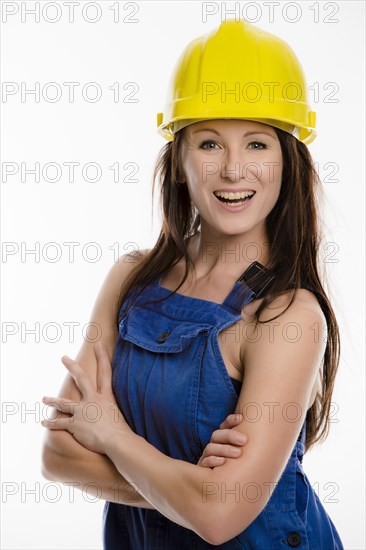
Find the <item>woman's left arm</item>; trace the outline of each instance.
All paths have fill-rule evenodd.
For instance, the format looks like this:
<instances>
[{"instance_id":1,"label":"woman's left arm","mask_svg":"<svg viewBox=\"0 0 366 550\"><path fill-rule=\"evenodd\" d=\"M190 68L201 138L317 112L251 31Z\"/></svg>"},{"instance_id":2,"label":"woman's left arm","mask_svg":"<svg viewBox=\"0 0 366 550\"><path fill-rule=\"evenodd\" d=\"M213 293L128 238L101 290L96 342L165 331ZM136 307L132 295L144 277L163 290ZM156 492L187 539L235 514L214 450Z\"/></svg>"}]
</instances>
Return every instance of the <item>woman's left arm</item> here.
<instances>
[{"instance_id":1,"label":"woman's left arm","mask_svg":"<svg viewBox=\"0 0 366 550\"><path fill-rule=\"evenodd\" d=\"M265 507L287 463L305 418L313 385L317 376L326 345L325 319L313 295L305 290L299 290L291 307L272 323L260 325L261 334L248 339L245 348L245 379L235 412L243 413L243 420L235 429L249 436L245 451L239 458L227 458L224 464L210 469L166 456L130 429L114 400L110 384L110 363L102 348L96 348L98 359L98 392L79 372L75 363L70 361L66 365L77 383L84 398L79 407L74 407L72 419L61 419L44 426L53 429L67 429L85 446L107 455L119 471L155 508L172 521L195 532L210 544L217 545L230 540L249 526ZM54 406L63 412L69 412L67 400L46 398L44 402ZM254 485L256 489L256 498L245 498L245 489ZM276 300L269 311L269 318L275 316ZM92 416L93 405L101 412L100 417ZM85 413L89 409L89 417Z\"/></svg>"}]
</instances>

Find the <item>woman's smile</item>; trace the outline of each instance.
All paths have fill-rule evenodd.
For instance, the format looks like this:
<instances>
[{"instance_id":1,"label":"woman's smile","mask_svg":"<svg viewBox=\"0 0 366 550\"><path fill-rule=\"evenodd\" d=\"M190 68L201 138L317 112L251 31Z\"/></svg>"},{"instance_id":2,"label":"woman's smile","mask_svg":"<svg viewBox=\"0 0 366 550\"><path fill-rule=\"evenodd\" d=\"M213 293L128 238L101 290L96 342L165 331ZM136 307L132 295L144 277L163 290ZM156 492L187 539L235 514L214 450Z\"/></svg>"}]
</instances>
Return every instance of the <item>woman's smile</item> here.
<instances>
[{"instance_id":1,"label":"woman's smile","mask_svg":"<svg viewBox=\"0 0 366 550\"><path fill-rule=\"evenodd\" d=\"M254 199L256 192L250 191L241 193L239 194L246 196L243 198L231 198L230 195L234 192L226 193L221 193L221 196L218 196L215 191L212 193L214 201L221 207L226 210L230 212L241 212L249 207L252 203ZM223 196L222 195L229 195L229 197ZM233 194L237 194L236 192Z\"/></svg>"}]
</instances>

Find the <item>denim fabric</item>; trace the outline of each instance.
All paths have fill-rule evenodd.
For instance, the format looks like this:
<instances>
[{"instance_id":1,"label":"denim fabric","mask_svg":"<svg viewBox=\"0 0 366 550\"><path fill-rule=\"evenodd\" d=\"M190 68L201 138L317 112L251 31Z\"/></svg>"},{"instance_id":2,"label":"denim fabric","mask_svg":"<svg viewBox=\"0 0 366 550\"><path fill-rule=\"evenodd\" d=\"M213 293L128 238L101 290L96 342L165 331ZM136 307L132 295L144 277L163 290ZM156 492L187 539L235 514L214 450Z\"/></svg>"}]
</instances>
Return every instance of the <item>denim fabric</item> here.
<instances>
[{"instance_id":1,"label":"denim fabric","mask_svg":"<svg viewBox=\"0 0 366 550\"><path fill-rule=\"evenodd\" d=\"M121 318L131 298L125 301L120 312L119 336L113 359L113 389L118 405L132 430L168 456L196 464L212 434L227 415L235 411L240 384L229 377L218 343L218 333L239 321L243 306L255 298L255 293L243 282L238 280L222 304L174 293L170 297L171 291L160 285L161 278L148 285L125 317ZM103 541L105 550L183 550L217 548L229 550L275 550L296 547L302 550L344 550L338 532L313 489L302 467L306 426L304 422L288 462L266 506L248 528L226 543L218 546L209 544L192 531L173 522L157 511L109 502L105 503L103 515ZM169 296L165 301L155 301Z\"/></svg>"}]
</instances>

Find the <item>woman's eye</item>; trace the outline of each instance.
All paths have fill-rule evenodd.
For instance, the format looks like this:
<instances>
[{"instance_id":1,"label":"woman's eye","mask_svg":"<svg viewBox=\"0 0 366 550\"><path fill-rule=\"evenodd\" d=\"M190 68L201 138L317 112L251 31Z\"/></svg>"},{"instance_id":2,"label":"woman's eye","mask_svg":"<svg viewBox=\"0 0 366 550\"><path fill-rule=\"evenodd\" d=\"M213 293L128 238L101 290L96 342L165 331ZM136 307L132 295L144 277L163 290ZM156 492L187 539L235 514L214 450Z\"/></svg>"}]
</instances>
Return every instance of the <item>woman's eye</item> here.
<instances>
[{"instance_id":1,"label":"woman's eye","mask_svg":"<svg viewBox=\"0 0 366 550\"><path fill-rule=\"evenodd\" d=\"M253 142L252 142L248 145L253 149L262 150L267 148L267 145L261 142L255 141Z\"/></svg>"},{"instance_id":2,"label":"woman's eye","mask_svg":"<svg viewBox=\"0 0 366 550\"><path fill-rule=\"evenodd\" d=\"M205 145L211 144L216 145L218 144L214 141L210 140L205 140L200 144L200 148L202 149L209 150L214 148L212 147L205 147Z\"/></svg>"},{"instance_id":3,"label":"woman's eye","mask_svg":"<svg viewBox=\"0 0 366 550\"><path fill-rule=\"evenodd\" d=\"M199 147L202 149L207 150L212 150L219 144L215 141L211 140L206 140L201 143ZM267 148L267 145L261 142L257 141L254 141L249 143L249 148L256 150L262 150Z\"/></svg>"}]
</instances>

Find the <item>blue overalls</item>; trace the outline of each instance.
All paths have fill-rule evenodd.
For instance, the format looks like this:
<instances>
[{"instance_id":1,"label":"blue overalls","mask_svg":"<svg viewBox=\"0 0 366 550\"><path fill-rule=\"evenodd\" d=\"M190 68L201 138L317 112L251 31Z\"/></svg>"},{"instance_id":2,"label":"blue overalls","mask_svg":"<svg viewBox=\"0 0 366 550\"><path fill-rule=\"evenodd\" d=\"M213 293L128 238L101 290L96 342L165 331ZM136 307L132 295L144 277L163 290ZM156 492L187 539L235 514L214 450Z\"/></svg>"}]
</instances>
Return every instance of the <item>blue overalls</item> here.
<instances>
[{"instance_id":1,"label":"blue overalls","mask_svg":"<svg viewBox=\"0 0 366 550\"><path fill-rule=\"evenodd\" d=\"M112 363L113 373L112 378L113 390L119 406L131 429L167 456L196 464L213 433L228 414L235 412L241 383L229 377L218 343L218 333L242 319L241 312L244 305L256 297L255 291L239 278L222 304L174 293L160 285L160 278L146 287L126 316L121 318L133 294L123 303L120 313L119 334ZM106 502L103 513L103 541L105 550L184 550L216 548L231 550L275 550L295 547L301 550L344 550L338 533L302 468L306 426L304 422L286 467L266 506L253 522L239 535L219 546L209 544L194 532L171 521L156 510ZM151 302L168 296L167 300ZM231 494L226 498L236 498Z\"/></svg>"}]
</instances>

